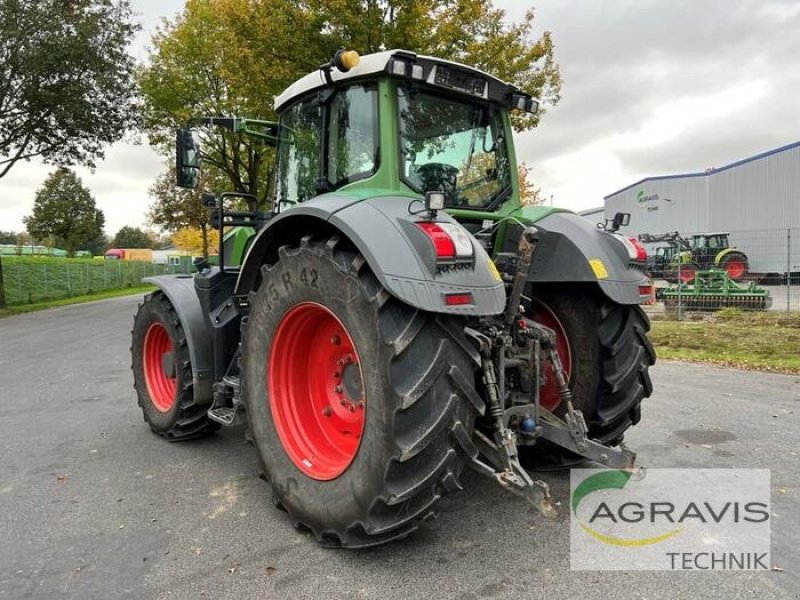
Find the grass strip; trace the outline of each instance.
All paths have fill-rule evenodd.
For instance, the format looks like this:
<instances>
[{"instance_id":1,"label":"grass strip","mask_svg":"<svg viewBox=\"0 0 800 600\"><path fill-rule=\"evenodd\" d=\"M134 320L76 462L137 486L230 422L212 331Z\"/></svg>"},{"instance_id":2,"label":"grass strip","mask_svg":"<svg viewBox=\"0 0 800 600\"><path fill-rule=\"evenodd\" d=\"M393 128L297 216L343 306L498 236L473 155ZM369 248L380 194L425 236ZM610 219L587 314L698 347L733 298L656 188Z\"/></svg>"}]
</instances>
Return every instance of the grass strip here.
<instances>
[{"instance_id":1,"label":"grass strip","mask_svg":"<svg viewBox=\"0 0 800 600\"><path fill-rule=\"evenodd\" d=\"M661 320L653 321L650 337L660 358L701 362L761 371L800 374L800 314L772 313L746 313L742 311L726 309L703 321L673 321Z\"/></svg>"},{"instance_id":2,"label":"grass strip","mask_svg":"<svg viewBox=\"0 0 800 600\"><path fill-rule=\"evenodd\" d=\"M46 301L28 304L14 305L8 307L0 310L0 318L20 314L58 307L95 301L138 294L144 294L156 289L153 285L140 285L132 287L111 290L107 290L85 295Z\"/></svg>"}]
</instances>

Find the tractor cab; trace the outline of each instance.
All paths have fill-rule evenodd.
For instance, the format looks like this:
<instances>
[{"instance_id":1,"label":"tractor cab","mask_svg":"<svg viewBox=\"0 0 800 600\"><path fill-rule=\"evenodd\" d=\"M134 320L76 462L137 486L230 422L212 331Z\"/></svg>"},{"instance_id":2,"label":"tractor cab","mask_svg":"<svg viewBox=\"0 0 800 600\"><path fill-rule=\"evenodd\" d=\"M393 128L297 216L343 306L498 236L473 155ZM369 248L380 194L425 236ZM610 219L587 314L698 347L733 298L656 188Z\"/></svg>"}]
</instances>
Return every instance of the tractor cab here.
<instances>
[{"instance_id":1,"label":"tractor cab","mask_svg":"<svg viewBox=\"0 0 800 600\"><path fill-rule=\"evenodd\" d=\"M276 148L273 213L278 213L327 194L365 196L391 195L419 198L430 192L442 192L446 207L485 212L495 210L519 190L509 110L536 113L539 102L513 86L479 70L454 63L401 50L393 50L360 57L353 51L339 51L329 64L297 81L275 99L278 123L245 119L215 118L198 119L199 124L219 126L258 137ZM178 186L196 186L199 150L185 130L178 135Z\"/></svg>"},{"instance_id":2,"label":"tractor cab","mask_svg":"<svg viewBox=\"0 0 800 600\"><path fill-rule=\"evenodd\" d=\"M446 206L490 211L510 197L517 184L508 112L511 108L535 113L539 103L516 88L479 70L398 49L354 59L352 52L346 53L349 63L340 56L323 68L324 78L315 72L300 79L276 99L275 107L281 116L277 157L276 200L280 210L329 192L388 194L419 197L429 192L444 192Z\"/></svg>"},{"instance_id":3,"label":"tractor cab","mask_svg":"<svg viewBox=\"0 0 800 600\"><path fill-rule=\"evenodd\" d=\"M696 249L701 249L705 248L718 251L729 247L728 236L729 238L729 233L708 233L704 234L695 234L692 239L692 247Z\"/></svg>"},{"instance_id":4,"label":"tractor cab","mask_svg":"<svg viewBox=\"0 0 800 600\"><path fill-rule=\"evenodd\" d=\"M702 265L713 264L715 257L722 251L729 247L728 239L729 233L708 233L704 234L695 234L691 240L691 244L695 262Z\"/></svg>"}]
</instances>

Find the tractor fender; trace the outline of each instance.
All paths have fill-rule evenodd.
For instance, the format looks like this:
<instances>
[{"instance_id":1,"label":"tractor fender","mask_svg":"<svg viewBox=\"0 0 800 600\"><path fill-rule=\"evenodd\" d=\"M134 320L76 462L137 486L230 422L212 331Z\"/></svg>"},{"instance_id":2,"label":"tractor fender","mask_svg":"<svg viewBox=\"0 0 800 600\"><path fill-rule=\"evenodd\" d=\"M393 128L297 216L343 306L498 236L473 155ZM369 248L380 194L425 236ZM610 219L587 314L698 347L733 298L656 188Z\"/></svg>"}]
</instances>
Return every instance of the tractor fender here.
<instances>
[{"instance_id":1,"label":"tractor fender","mask_svg":"<svg viewBox=\"0 0 800 600\"><path fill-rule=\"evenodd\" d=\"M724 257L732 253L738 254L747 258L744 252L736 248L728 248L721 251L715 256L714 263L715 266L719 266L720 263Z\"/></svg>"},{"instance_id":2,"label":"tractor fender","mask_svg":"<svg viewBox=\"0 0 800 600\"><path fill-rule=\"evenodd\" d=\"M327 194L305 202L282 213L271 221L261 230L248 251L237 282L236 295L246 294L258 285L261 265L278 261L278 247L297 243L303 236L311 234L338 235L346 237L362 255L381 284L391 295L416 308L430 312L478 316L496 315L503 311L506 299L504 286L490 258L482 246L473 239L474 261L470 264L438 270L434 248L429 238L415 223L423 219L421 204L408 197L384 196L360 200L352 196ZM471 293L472 303L450 306L445 303L445 295L455 293ZM437 221L457 223L443 211L438 214Z\"/></svg>"},{"instance_id":3,"label":"tractor fender","mask_svg":"<svg viewBox=\"0 0 800 600\"><path fill-rule=\"evenodd\" d=\"M143 278L143 281L156 285L165 295L172 305L182 325L185 335L192 367L194 398L197 403L202 404L212 403L213 397L213 341L194 284L194 278L190 275L161 275Z\"/></svg>"},{"instance_id":4,"label":"tractor fender","mask_svg":"<svg viewBox=\"0 0 800 600\"><path fill-rule=\"evenodd\" d=\"M639 304L642 299L639 292L639 286L649 286L649 281L643 271L630 265L628 253L622 243L611 235L593 225L587 218L568 212L557 212L544 217L534 223L540 232L540 240L536 249L529 279L532 283L549 283L594 282L607 297L620 304ZM506 251L513 251L522 228L516 227L517 235L507 236Z\"/></svg>"}]
</instances>

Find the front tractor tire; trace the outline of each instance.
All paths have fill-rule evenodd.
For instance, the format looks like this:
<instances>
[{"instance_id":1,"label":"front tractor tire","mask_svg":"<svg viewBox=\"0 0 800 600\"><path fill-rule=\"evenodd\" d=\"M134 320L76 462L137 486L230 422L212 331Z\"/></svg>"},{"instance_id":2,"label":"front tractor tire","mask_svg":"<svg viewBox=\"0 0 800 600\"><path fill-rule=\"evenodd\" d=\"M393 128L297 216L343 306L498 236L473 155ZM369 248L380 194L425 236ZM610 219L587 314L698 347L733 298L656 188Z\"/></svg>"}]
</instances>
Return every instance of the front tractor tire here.
<instances>
[{"instance_id":1,"label":"front tractor tire","mask_svg":"<svg viewBox=\"0 0 800 600\"><path fill-rule=\"evenodd\" d=\"M533 300L528 308L534 319L555 331L559 357L568 373L575 408L581 410L587 422L589 438L615 446L620 443L626 430L640 421L641 401L653 392L648 368L655 363L656 353L647 337L650 321L638 305L621 305L585 288L576 286L572 288L531 290ZM546 442L519 448L524 465L536 469L562 468L580 461L579 457L569 451ZM555 377L547 364L544 374L547 381L540 393L542 406L562 416L566 409L560 402Z\"/></svg>"},{"instance_id":2,"label":"front tractor tire","mask_svg":"<svg viewBox=\"0 0 800 600\"><path fill-rule=\"evenodd\" d=\"M459 478L463 465L459 443L468 451L474 422L484 405L474 389L474 371L469 356L454 340L463 335L461 321L416 310L387 294L361 256L335 238L317 242L305 238L298 247L282 247L276 264L262 268L262 282L250 298L250 312L243 343L243 395L247 410L251 437L261 459L277 506L286 510L295 527L309 530L324 546L362 548L404 537L417 528L420 521L435 515L436 505L444 494L461 489Z\"/></svg>"},{"instance_id":3,"label":"front tractor tire","mask_svg":"<svg viewBox=\"0 0 800 600\"><path fill-rule=\"evenodd\" d=\"M673 284L681 283L686 284L692 284L696 278L697 273L700 269L700 266L695 263L682 263L679 270L678 265L672 265L669 271L665 272L664 278L668 283Z\"/></svg>"},{"instance_id":4,"label":"front tractor tire","mask_svg":"<svg viewBox=\"0 0 800 600\"><path fill-rule=\"evenodd\" d=\"M218 425L207 417L207 406L195 404L193 393L192 367L182 324L170 302L162 292L158 291L146 296L135 315L131 347L134 384L144 419L155 433L171 441L179 441L197 437L217 429Z\"/></svg>"}]
</instances>

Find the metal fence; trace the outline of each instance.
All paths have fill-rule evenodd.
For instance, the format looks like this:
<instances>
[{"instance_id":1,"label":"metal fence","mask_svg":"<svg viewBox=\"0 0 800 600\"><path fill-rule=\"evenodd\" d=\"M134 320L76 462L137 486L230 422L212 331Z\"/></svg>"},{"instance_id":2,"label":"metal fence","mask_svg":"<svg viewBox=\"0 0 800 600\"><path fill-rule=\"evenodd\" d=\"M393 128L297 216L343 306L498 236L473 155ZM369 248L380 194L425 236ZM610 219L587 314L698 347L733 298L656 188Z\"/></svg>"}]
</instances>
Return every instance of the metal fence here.
<instances>
[{"instance_id":1,"label":"metal fence","mask_svg":"<svg viewBox=\"0 0 800 600\"><path fill-rule=\"evenodd\" d=\"M171 273L190 273L191 265L167 265L136 261L47 259L3 257L2 263L6 301L9 306L90 294L106 290L126 288L140 285L144 277Z\"/></svg>"},{"instance_id":2,"label":"metal fence","mask_svg":"<svg viewBox=\"0 0 800 600\"><path fill-rule=\"evenodd\" d=\"M800 228L777 228L775 229L741 230L715 234L706 232L695 234L681 232L681 237L690 242L688 246L677 242L646 243L655 287L655 300L649 310L655 313L663 313L669 318L684 318L692 313L711 313L723 309L740 309L746 311L800 311ZM722 248L727 237L728 249ZM676 257L679 250L682 256L681 261Z\"/></svg>"}]
</instances>

